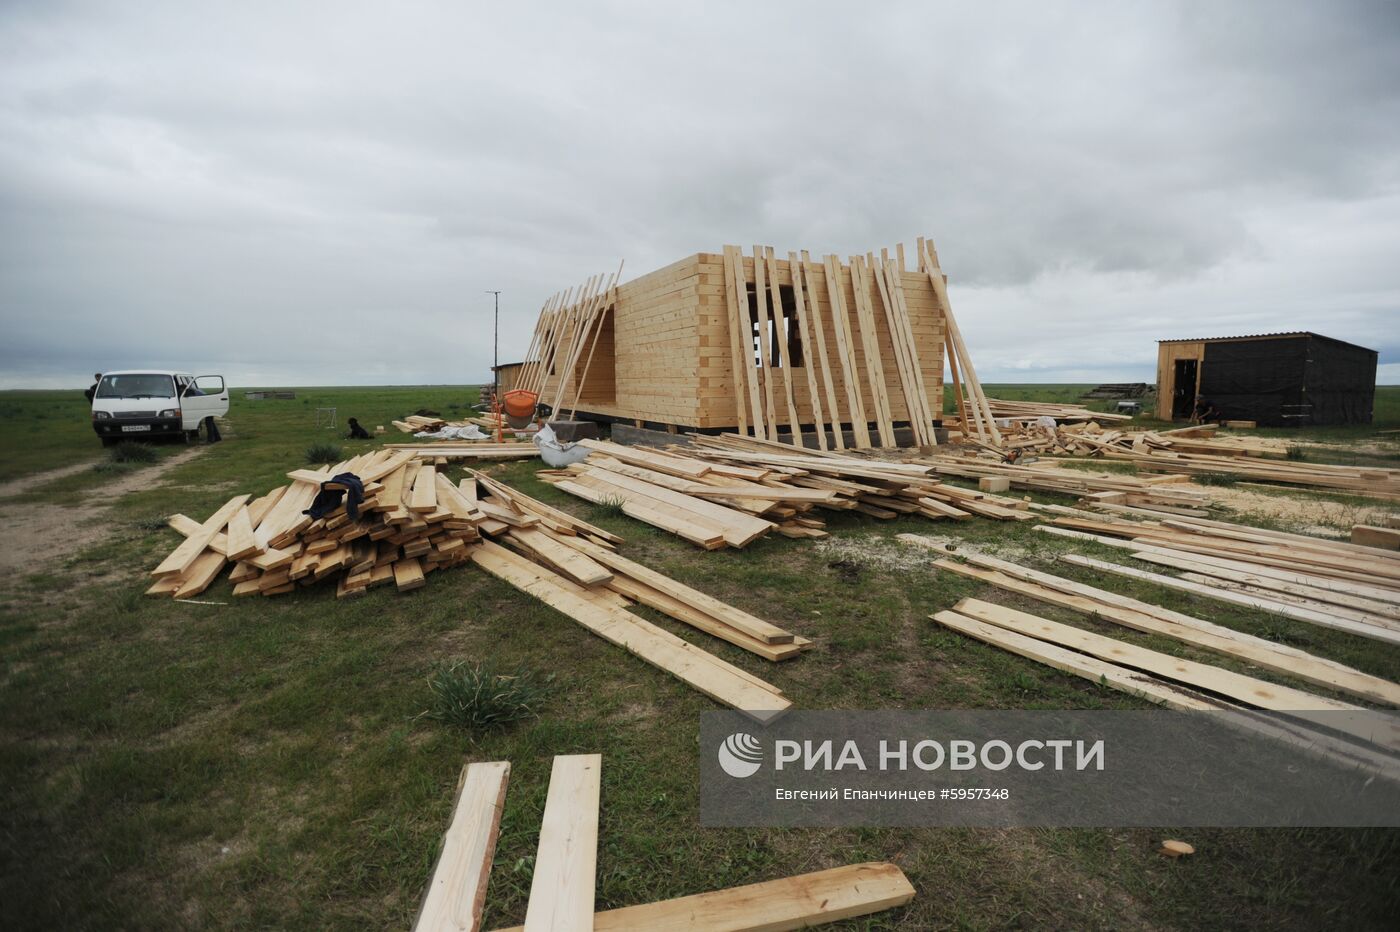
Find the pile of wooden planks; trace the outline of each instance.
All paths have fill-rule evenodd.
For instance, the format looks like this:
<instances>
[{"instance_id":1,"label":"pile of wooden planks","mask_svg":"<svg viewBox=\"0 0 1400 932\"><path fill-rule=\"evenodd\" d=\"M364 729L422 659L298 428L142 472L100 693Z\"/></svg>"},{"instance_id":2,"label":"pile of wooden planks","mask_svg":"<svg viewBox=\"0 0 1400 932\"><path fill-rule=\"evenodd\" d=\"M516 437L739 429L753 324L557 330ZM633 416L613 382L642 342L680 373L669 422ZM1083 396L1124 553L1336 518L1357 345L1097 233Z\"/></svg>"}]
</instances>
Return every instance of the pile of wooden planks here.
<instances>
[{"instance_id":1,"label":"pile of wooden planks","mask_svg":"<svg viewBox=\"0 0 1400 932\"><path fill-rule=\"evenodd\" d=\"M148 593L186 598L206 589L230 562L234 596L278 595L333 578L338 598L359 595L376 585L393 583L402 591L423 586L427 572L469 562L548 604L595 633L719 701L762 718L791 706L779 689L629 611L636 602L772 662L793 658L811 646L809 641L617 554L622 539L472 470L455 485L433 465L403 450L366 454L322 470L295 470L287 475L293 482L250 503L248 494L234 497L202 524L178 514L169 523L187 537L152 573L158 578ZM324 483L347 471L364 480L366 497L353 520L343 505L316 520L303 513Z\"/></svg>"},{"instance_id":2,"label":"pile of wooden planks","mask_svg":"<svg viewBox=\"0 0 1400 932\"><path fill-rule=\"evenodd\" d=\"M1173 450L1111 453L1112 457L1132 462L1139 471L1172 473L1187 475L1226 475L1264 484L1299 486L1343 492L1347 494L1400 502L1400 469L1379 467L1319 464L1288 460L1261 462L1249 456L1221 455L1218 450L1211 453L1177 452Z\"/></svg>"},{"instance_id":3,"label":"pile of wooden planks","mask_svg":"<svg viewBox=\"0 0 1400 932\"><path fill-rule=\"evenodd\" d=\"M941 625L975 639L1066 672L1170 708L1190 710L1266 710L1285 714L1289 721L1240 718L1231 722L1305 748L1398 777L1394 753L1400 749L1400 731L1391 726L1377 726L1374 717L1335 713L1365 713L1365 707L1266 681L1219 667L1160 652L979 599L967 598L931 617Z\"/></svg>"},{"instance_id":4,"label":"pile of wooden planks","mask_svg":"<svg viewBox=\"0 0 1400 932\"><path fill-rule=\"evenodd\" d=\"M1190 484L1186 477L1149 478L1060 467L1050 460L1029 464L1011 464L998 457L964 455L921 456L917 461L935 475L971 479L998 477L1007 479L1011 488L1085 496L1090 500L1157 508L1197 511L1210 502L1207 489Z\"/></svg>"},{"instance_id":5,"label":"pile of wooden planks","mask_svg":"<svg viewBox=\"0 0 1400 932\"><path fill-rule=\"evenodd\" d=\"M692 932L730 932L806 928L906 905L916 893L900 869L889 862L857 864L787 878L657 902L595 912L602 769L601 754L561 755L553 759L524 923L507 932L561 932L565 930L688 930ZM479 930L511 771L509 762L468 763L461 774L453 815L413 927L416 932L475 932Z\"/></svg>"},{"instance_id":6,"label":"pile of wooden planks","mask_svg":"<svg viewBox=\"0 0 1400 932\"><path fill-rule=\"evenodd\" d=\"M431 417L416 415L407 415L401 420L395 420L391 422L399 431L407 433L414 433L422 431L433 432L440 430L446 426L465 426L465 422L448 421L439 417Z\"/></svg>"},{"instance_id":7,"label":"pile of wooden planks","mask_svg":"<svg viewBox=\"0 0 1400 932\"><path fill-rule=\"evenodd\" d=\"M1032 421L1042 417L1053 417L1057 422L1120 421L1132 420L1132 415L1097 412L1089 410L1087 406L1077 404L1042 402L1001 400L988 398L988 402L992 416L996 418L1015 421Z\"/></svg>"},{"instance_id":8,"label":"pile of wooden planks","mask_svg":"<svg viewBox=\"0 0 1400 932\"><path fill-rule=\"evenodd\" d=\"M915 446L934 446L933 420L941 416L933 407L903 285L904 253L902 243L891 256L889 250L850 257L846 267L834 253L815 263L807 252L788 252L792 303L789 308L779 282L778 260L773 247L753 246L753 284L751 289L739 246L723 247L725 294L739 433L777 441L781 422L787 422L786 438L799 448L806 441L790 373L803 368L812 417L808 425L820 449L847 449L836 387L842 385L855 448L895 447L894 416L890 401L892 381L897 388ZM798 362L786 357L794 344L815 350L814 358ZM834 345L827 345L823 305L830 311ZM848 308L843 281L850 274L853 302ZM893 353L887 356L881 344L881 334L887 337ZM873 420L879 441L872 440L869 425ZM782 396L777 398L774 383L782 385ZM866 408L866 386L873 410Z\"/></svg>"},{"instance_id":9,"label":"pile of wooden planks","mask_svg":"<svg viewBox=\"0 0 1400 932\"><path fill-rule=\"evenodd\" d=\"M1149 521L1104 518L1100 521L1066 515L1036 529L1053 534L1088 540L1130 551L1135 559L1182 572L1179 576L1163 575L1077 555L1064 556L1064 561L1225 602L1244 606L1390 643L1400 643L1400 554L1342 542L1191 517Z\"/></svg>"},{"instance_id":10,"label":"pile of wooden planks","mask_svg":"<svg viewBox=\"0 0 1400 932\"><path fill-rule=\"evenodd\" d=\"M1215 426L1197 426L1165 431L1139 430L1102 426L1099 421L1110 421L1122 416L1091 413L1091 418L1070 423L1059 423L1053 428L1040 425L1035 419L1017 418L1002 430L1002 442L994 449L1046 455L1119 458L1137 456L1174 456L1184 453L1199 453L1222 457L1260 457L1283 458L1288 455L1288 445L1279 440L1214 436ZM1057 414L1047 410L1046 415L1062 420Z\"/></svg>"},{"instance_id":11,"label":"pile of wooden planks","mask_svg":"<svg viewBox=\"0 0 1400 932\"><path fill-rule=\"evenodd\" d=\"M924 465L888 462L794 448L783 443L731 435L716 437L691 435L691 445L660 450L626 447L601 441L580 442L593 451L585 462L539 476L562 490L594 503L617 505L626 515L661 528L706 549L744 546L772 531L793 538L819 538L827 536L817 510L853 511L888 520L903 514L919 514L932 519L968 519L975 515L1002 520L1031 520L1025 502L944 484Z\"/></svg>"},{"instance_id":12,"label":"pile of wooden planks","mask_svg":"<svg viewBox=\"0 0 1400 932\"><path fill-rule=\"evenodd\" d=\"M508 441L497 443L492 440L446 440L442 441L422 441L415 443L386 444L384 448L399 451L406 451L423 458L434 458L444 460L471 460L486 461L527 459L539 456L539 449L534 443Z\"/></svg>"}]
</instances>

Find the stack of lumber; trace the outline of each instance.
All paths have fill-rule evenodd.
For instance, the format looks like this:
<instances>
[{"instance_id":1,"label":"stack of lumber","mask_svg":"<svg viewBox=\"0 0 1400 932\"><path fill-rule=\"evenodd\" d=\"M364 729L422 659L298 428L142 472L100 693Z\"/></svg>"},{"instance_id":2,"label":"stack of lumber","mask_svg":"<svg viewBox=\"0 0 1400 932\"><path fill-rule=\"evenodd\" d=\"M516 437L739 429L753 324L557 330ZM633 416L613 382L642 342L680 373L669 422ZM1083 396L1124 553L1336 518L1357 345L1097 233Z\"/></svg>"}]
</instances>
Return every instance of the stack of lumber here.
<instances>
[{"instance_id":1,"label":"stack of lumber","mask_svg":"<svg viewBox=\"0 0 1400 932\"><path fill-rule=\"evenodd\" d=\"M1393 754L1400 749L1400 730L1392 724L1378 724L1364 707L1238 673L1232 670L1160 652L979 599L967 598L931 617L941 625L975 639L1066 672L1170 708L1189 710L1265 710L1284 714L1285 718L1235 717L1230 723L1278 738L1308 750L1376 770L1395 778L1400 774Z\"/></svg>"},{"instance_id":2,"label":"stack of lumber","mask_svg":"<svg viewBox=\"0 0 1400 932\"><path fill-rule=\"evenodd\" d=\"M601 932L668 929L715 932L806 928L866 915L907 904L916 892L900 869L890 863L864 863L669 900L595 912L602 760L599 754L555 756L544 808L524 924L507 932L595 929ZM459 779L456 805L414 925L415 932L475 932L480 929L510 773L509 762L468 763Z\"/></svg>"},{"instance_id":3,"label":"stack of lumber","mask_svg":"<svg viewBox=\"0 0 1400 932\"><path fill-rule=\"evenodd\" d=\"M513 460L533 458L539 456L539 449L534 443L508 441L497 443L490 439L474 440L425 441L413 443L385 444L386 449L408 452L425 458L432 457L448 460L455 459L486 460Z\"/></svg>"},{"instance_id":4,"label":"stack of lumber","mask_svg":"<svg viewBox=\"0 0 1400 932\"><path fill-rule=\"evenodd\" d=\"M292 483L250 503L248 494L234 497L202 524L178 514L169 523L187 539L154 570L157 581L147 592L184 598L205 590L231 561L235 595L278 595L334 578L338 597L358 596L374 585L394 583L401 591L423 586L427 572L469 562L548 604L596 634L669 673L716 700L763 718L791 706L780 690L629 611L636 602L772 662L788 659L811 647L809 641L617 554L620 538L474 471L455 486L433 466L405 452L377 451L322 470L296 470L288 474ZM343 506L317 520L302 513L326 481L343 472L352 472L365 481L366 497L357 520L350 519Z\"/></svg>"},{"instance_id":5,"label":"stack of lumber","mask_svg":"<svg viewBox=\"0 0 1400 932\"><path fill-rule=\"evenodd\" d=\"M355 594L376 585L395 583L401 590L423 586L425 573L466 560L466 544L478 539L476 509L433 465L421 463L411 452L379 450L319 470L299 469L286 474L293 481L249 503L247 495L236 496L202 523L179 514L170 517L170 525L187 538L151 572L157 580L147 593L185 598L203 592L230 563L235 596L286 594L300 587L334 578L341 596ZM316 520L305 514L324 483L347 471L362 479L365 494L358 520L351 520L344 505Z\"/></svg>"},{"instance_id":6,"label":"stack of lumber","mask_svg":"<svg viewBox=\"0 0 1400 932\"><path fill-rule=\"evenodd\" d=\"M1019 421L1035 420L1041 417L1053 417L1057 422L1120 421L1133 419L1131 415L1097 412L1089 410L1087 406L1076 404L1009 400L987 399L993 417L1006 420Z\"/></svg>"},{"instance_id":7,"label":"stack of lumber","mask_svg":"<svg viewBox=\"0 0 1400 932\"><path fill-rule=\"evenodd\" d=\"M1289 449L1283 441L1256 438L1214 437L1215 427L1193 427L1164 431L1133 431L1116 428L1105 429L1099 422L1120 417L1113 415L1093 414L1091 419L1073 423L1061 423L1051 430L1030 420L1017 420L1002 430L1003 438L997 449L1049 455L1122 457L1200 453L1222 457L1286 457Z\"/></svg>"},{"instance_id":8,"label":"stack of lumber","mask_svg":"<svg viewBox=\"0 0 1400 932\"><path fill-rule=\"evenodd\" d=\"M1106 383L1098 386L1086 393L1081 397L1095 399L1125 399L1142 397L1147 394L1149 387L1147 383Z\"/></svg>"},{"instance_id":9,"label":"stack of lumber","mask_svg":"<svg viewBox=\"0 0 1400 932\"><path fill-rule=\"evenodd\" d=\"M937 475L970 479L1000 476L1009 480L1011 488L1085 496L1094 500L1161 508L1197 510L1209 503L1209 492L1176 476L1165 480L1110 473L1092 473L1081 469L1060 468L1049 462L1021 465L1007 463L998 458L963 455L940 455L920 458L918 462Z\"/></svg>"},{"instance_id":10,"label":"stack of lumber","mask_svg":"<svg viewBox=\"0 0 1400 932\"><path fill-rule=\"evenodd\" d=\"M1260 483L1299 486L1339 491L1355 495L1394 501L1400 500L1400 469L1377 467L1320 464L1291 461L1256 462L1252 457L1223 455L1218 450L1210 454L1156 450L1138 453L1112 453L1112 457L1131 461L1139 471L1160 472L1187 475L1227 475Z\"/></svg>"},{"instance_id":11,"label":"stack of lumber","mask_svg":"<svg viewBox=\"0 0 1400 932\"><path fill-rule=\"evenodd\" d=\"M1023 501L945 485L923 465L886 462L794 448L785 444L729 434L716 437L693 435L691 446L657 450L626 447L600 441L580 441L593 451L586 461L556 472L541 472L539 476L561 490L598 504L614 504L629 516L665 530L705 548L742 547L772 531L793 538L819 538L827 535L815 509L853 511L888 520L903 514L919 514L932 519L966 519L976 515L1003 520L1030 520Z\"/></svg>"},{"instance_id":12,"label":"stack of lumber","mask_svg":"<svg viewBox=\"0 0 1400 932\"><path fill-rule=\"evenodd\" d=\"M409 433L414 433L422 431L433 432L440 430L446 426L465 426L465 422L458 422L448 421L439 417L431 417L416 415L409 415L400 420L395 420L391 423L402 432Z\"/></svg>"},{"instance_id":13,"label":"stack of lumber","mask_svg":"<svg viewBox=\"0 0 1400 932\"><path fill-rule=\"evenodd\" d=\"M1059 535L1088 540L1130 551L1137 560L1182 571L1181 576L1168 576L1075 555L1064 556L1064 561L1245 607L1249 607L1386 642L1400 644L1400 554L1343 542L1190 517L1145 522L1113 519L1093 520L1066 515L1036 529Z\"/></svg>"}]
</instances>

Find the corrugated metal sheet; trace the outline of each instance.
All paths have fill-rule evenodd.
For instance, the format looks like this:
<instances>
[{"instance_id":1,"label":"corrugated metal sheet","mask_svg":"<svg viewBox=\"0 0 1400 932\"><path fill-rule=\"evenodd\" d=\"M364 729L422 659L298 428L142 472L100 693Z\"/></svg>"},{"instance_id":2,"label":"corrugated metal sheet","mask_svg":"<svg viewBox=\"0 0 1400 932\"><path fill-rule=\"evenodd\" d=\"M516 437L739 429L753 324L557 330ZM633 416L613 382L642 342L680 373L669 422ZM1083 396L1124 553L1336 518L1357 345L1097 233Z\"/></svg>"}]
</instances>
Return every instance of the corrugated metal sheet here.
<instances>
[{"instance_id":1,"label":"corrugated metal sheet","mask_svg":"<svg viewBox=\"0 0 1400 932\"><path fill-rule=\"evenodd\" d=\"M1156 341L1160 343L1218 342L1251 339L1274 338L1286 338L1312 336L1318 335L1305 331L1296 331L1292 332L1283 332L1256 334L1242 335L1223 337L1193 338L1181 338Z\"/></svg>"}]
</instances>

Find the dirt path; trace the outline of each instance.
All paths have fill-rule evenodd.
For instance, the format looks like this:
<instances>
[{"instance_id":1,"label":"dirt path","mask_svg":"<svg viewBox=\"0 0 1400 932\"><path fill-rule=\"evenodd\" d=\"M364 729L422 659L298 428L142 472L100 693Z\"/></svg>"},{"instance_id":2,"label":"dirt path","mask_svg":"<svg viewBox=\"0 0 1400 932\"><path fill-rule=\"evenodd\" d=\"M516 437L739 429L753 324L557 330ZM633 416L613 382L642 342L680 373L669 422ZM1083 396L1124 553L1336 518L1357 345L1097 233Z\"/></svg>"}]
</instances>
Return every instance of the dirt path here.
<instances>
[{"instance_id":1,"label":"dirt path","mask_svg":"<svg viewBox=\"0 0 1400 932\"><path fill-rule=\"evenodd\" d=\"M22 495L36 487L83 471L92 467L96 460L77 463L45 472L39 473L0 483L0 499Z\"/></svg>"},{"instance_id":2,"label":"dirt path","mask_svg":"<svg viewBox=\"0 0 1400 932\"><path fill-rule=\"evenodd\" d=\"M23 574L40 571L48 562L60 559L102 538L108 530L98 519L116 501L128 493L147 487L163 475L201 454L208 447L196 446L86 492L76 504L60 505L11 498L0 502L0 518L10 535L9 546L0 549L0 575ZM38 486L91 468L91 462L56 469L0 485L0 497L20 495Z\"/></svg>"}]
</instances>

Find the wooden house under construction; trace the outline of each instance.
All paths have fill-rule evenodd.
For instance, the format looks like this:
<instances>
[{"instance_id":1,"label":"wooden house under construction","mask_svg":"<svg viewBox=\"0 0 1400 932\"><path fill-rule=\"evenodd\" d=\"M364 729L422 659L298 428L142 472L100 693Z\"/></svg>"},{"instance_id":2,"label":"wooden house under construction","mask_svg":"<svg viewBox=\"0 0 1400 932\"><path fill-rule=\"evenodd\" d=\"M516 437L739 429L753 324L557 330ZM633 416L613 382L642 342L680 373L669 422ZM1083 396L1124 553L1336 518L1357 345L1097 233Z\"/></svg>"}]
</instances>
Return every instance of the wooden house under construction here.
<instances>
[{"instance_id":1,"label":"wooden house under construction","mask_svg":"<svg viewBox=\"0 0 1400 932\"><path fill-rule=\"evenodd\" d=\"M616 421L663 430L732 431L823 448L929 445L942 415L945 341L961 340L950 328L944 280L931 247L919 240L919 262L906 264L902 247L889 254L813 259L805 253L778 258L771 248L755 247L751 256L731 246L718 253L698 253L624 284L600 277L553 299L543 309L518 384L533 391L561 417Z\"/></svg>"}]
</instances>

